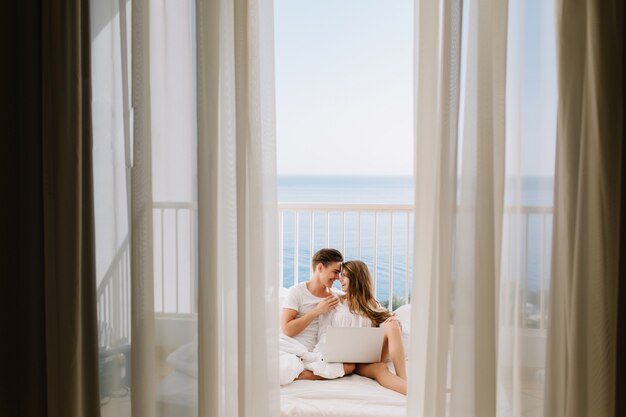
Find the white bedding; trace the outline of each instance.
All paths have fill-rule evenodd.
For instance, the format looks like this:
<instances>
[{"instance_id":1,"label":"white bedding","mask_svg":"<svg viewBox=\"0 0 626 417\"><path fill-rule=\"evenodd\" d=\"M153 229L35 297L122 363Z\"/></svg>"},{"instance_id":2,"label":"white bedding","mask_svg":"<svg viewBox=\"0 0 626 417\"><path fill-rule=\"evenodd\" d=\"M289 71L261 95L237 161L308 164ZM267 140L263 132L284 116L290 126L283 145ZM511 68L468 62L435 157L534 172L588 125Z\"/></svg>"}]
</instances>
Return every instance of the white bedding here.
<instances>
[{"instance_id":1,"label":"white bedding","mask_svg":"<svg viewBox=\"0 0 626 417\"><path fill-rule=\"evenodd\" d=\"M281 388L280 392L281 400L281 416L286 417L387 417L406 417L406 396L382 387L376 381L357 375L352 375L334 380L318 381L296 381Z\"/></svg>"},{"instance_id":2,"label":"white bedding","mask_svg":"<svg viewBox=\"0 0 626 417\"><path fill-rule=\"evenodd\" d=\"M297 381L280 388L281 417L405 417L406 397L400 394L382 387L376 381L356 375L352 375L338 379L322 381ZM197 379L175 370L158 385L158 417L189 417L197 415Z\"/></svg>"},{"instance_id":3,"label":"white bedding","mask_svg":"<svg viewBox=\"0 0 626 417\"><path fill-rule=\"evenodd\" d=\"M379 385L376 381L357 375L353 375L332 380L316 381L295 381L280 388L281 416L286 417L402 417L406 416L406 397ZM157 409L158 417L192 417L197 415L197 345L193 343L180 348L168 357L168 362L175 370L159 383L157 397L158 404ZM406 305L395 311L403 329L409 329L410 306ZM408 334L404 334L406 338L405 348L408 353Z\"/></svg>"}]
</instances>

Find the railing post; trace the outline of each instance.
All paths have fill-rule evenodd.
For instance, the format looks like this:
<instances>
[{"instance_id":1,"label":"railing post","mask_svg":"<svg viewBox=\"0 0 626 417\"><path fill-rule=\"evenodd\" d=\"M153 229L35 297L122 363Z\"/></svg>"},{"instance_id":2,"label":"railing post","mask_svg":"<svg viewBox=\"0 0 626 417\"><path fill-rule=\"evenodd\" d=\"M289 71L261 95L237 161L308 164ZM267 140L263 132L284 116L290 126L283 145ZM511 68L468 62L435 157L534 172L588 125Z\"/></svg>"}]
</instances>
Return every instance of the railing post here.
<instances>
[{"instance_id":1,"label":"railing post","mask_svg":"<svg viewBox=\"0 0 626 417\"><path fill-rule=\"evenodd\" d=\"M295 210L294 217L294 286L298 284L299 280L298 260L299 238L299 212Z\"/></svg>"},{"instance_id":2,"label":"railing post","mask_svg":"<svg viewBox=\"0 0 626 417\"><path fill-rule=\"evenodd\" d=\"M392 305L393 299L393 224L394 226L393 217L393 212L390 212L390 250L389 273L389 299L388 310L393 312L393 303Z\"/></svg>"},{"instance_id":3,"label":"railing post","mask_svg":"<svg viewBox=\"0 0 626 417\"><path fill-rule=\"evenodd\" d=\"M342 248L342 253L344 257L346 256L345 253L345 211L342 211L341 214L341 224Z\"/></svg>"},{"instance_id":4,"label":"railing post","mask_svg":"<svg viewBox=\"0 0 626 417\"><path fill-rule=\"evenodd\" d=\"M161 308L161 312L165 312L165 275L166 277L164 266L165 253L164 248L164 243L165 239L164 234L164 219L165 209L160 209L160 235L161 243L160 241L161 253Z\"/></svg>"},{"instance_id":5,"label":"railing post","mask_svg":"<svg viewBox=\"0 0 626 417\"><path fill-rule=\"evenodd\" d=\"M540 330L545 328L545 319L544 315L545 309L545 252L546 245L545 244L546 237L545 233L546 227L546 214L542 214L541 244L540 249L540 306L539 310L540 318L539 322L540 326Z\"/></svg>"},{"instance_id":6,"label":"railing post","mask_svg":"<svg viewBox=\"0 0 626 417\"><path fill-rule=\"evenodd\" d=\"M312 209L310 212L310 258L312 258L314 254L314 212Z\"/></svg>"},{"instance_id":7,"label":"railing post","mask_svg":"<svg viewBox=\"0 0 626 417\"><path fill-rule=\"evenodd\" d=\"M283 235L284 231L284 210L279 210L279 250L278 254L279 258L279 279L281 289L284 285L284 262L283 257L284 239Z\"/></svg>"},{"instance_id":8,"label":"railing post","mask_svg":"<svg viewBox=\"0 0 626 417\"><path fill-rule=\"evenodd\" d=\"M373 272L374 280L373 284L374 296L377 297L377 239L378 235L377 231L378 227L378 214L376 211L374 214L374 233L373 250L374 254L373 267L374 271Z\"/></svg>"},{"instance_id":9,"label":"railing post","mask_svg":"<svg viewBox=\"0 0 626 417\"><path fill-rule=\"evenodd\" d=\"M406 248L405 271L406 275L405 280L405 298L404 303L405 305L409 303L409 258L410 236L410 214L407 210L406 215L406 243L405 250Z\"/></svg>"},{"instance_id":10,"label":"railing post","mask_svg":"<svg viewBox=\"0 0 626 417\"><path fill-rule=\"evenodd\" d=\"M361 258L361 212L359 209L358 213L357 232L357 255L360 260Z\"/></svg>"},{"instance_id":11,"label":"railing post","mask_svg":"<svg viewBox=\"0 0 626 417\"><path fill-rule=\"evenodd\" d=\"M330 235L330 211L327 210L326 213L326 247L329 247L330 243L330 239L329 241Z\"/></svg>"},{"instance_id":12,"label":"railing post","mask_svg":"<svg viewBox=\"0 0 626 417\"><path fill-rule=\"evenodd\" d=\"M179 285L180 287L179 280L179 250L178 237L179 233L178 226L179 210L180 209L176 208L174 213L175 217L174 221L175 243L175 281L176 285L175 294L176 295L175 310L176 313L180 313L179 308Z\"/></svg>"}]
</instances>

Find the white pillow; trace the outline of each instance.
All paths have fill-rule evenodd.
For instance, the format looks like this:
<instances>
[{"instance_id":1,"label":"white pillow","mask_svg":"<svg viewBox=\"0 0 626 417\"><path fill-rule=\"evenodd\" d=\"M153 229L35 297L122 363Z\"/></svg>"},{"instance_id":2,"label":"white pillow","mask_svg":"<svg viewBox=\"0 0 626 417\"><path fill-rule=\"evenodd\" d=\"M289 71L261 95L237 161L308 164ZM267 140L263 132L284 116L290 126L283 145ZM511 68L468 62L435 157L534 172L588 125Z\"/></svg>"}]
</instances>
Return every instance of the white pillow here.
<instances>
[{"instance_id":1,"label":"white pillow","mask_svg":"<svg viewBox=\"0 0 626 417\"><path fill-rule=\"evenodd\" d=\"M408 358L410 347L410 327L411 305L407 304L396 309L394 312L395 315L400 322L402 330L402 336L405 352L405 356Z\"/></svg>"},{"instance_id":2,"label":"white pillow","mask_svg":"<svg viewBox=\"0 0 626 417\"><path fill-rule=\"evenodd\" d=\"M198 356L197 341L183 345L169 354L166 360L174 369L187 375L192 377L197 378L198 374Z\"/></svg>"},{"instance_id":3,"label":"white pillow","mask_svg":"<svg viewBox=\"0 0 626 417\"><path fill-rule=\"evenodd\" d=\"M410 324L411 306L409 303L398 308L393 312L400 322L402 326L403 333L409 333L410 329Z\"/></svg>"}]
</instances>

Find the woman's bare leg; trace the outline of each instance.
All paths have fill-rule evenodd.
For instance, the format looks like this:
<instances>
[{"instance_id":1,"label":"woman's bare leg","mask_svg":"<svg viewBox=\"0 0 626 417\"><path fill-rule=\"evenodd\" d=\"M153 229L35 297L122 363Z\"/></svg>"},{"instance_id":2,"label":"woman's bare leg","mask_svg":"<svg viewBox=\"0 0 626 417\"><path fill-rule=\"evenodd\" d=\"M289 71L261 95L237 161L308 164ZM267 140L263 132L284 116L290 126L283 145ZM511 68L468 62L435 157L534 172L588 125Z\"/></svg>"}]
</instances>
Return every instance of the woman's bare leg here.
<instances>
[{"instance_id":1,"label":"woman's bare leg","mask_svg":"<svg viewBox=\"0 0 626 417\"><path fill-rule=\"evenodd\" d=\"M379 362L380 363L362 364L357 364L355 373L376 380L380 385L405 395L407 390L406 381L398 376L390 372L385 363Z\"/></svg>"},{"instance_id":2,"label":"woman's bare leg","mask_svg":"<svg viewBox=\"0 0 626 417\"><path fill-rule=\"evenodd\" d=\"M406 372L405 353L403 344L401 328L399 322L395 320L391 320L383 324L384 332L384 339L382 356L383 360L388 356L391 358L395 369L396 375L405 380L406 380Z\"/></svg>"},{"instance_id":3,"label":"woman's bare leg","mask_svg":"<svg viewBox=\"0 0 626 417\"><path fill-rule=\"evenodd\" d=\"M322 377L314 374L313 372L308 370L305 370L300 373L296 379L297 380L323 380L326 379Z\"/></svg>"},{"instance_id":4,"label":"woman's bare leg","mask_svg":"<svg viewBox=\"0 0 626 417\"><path fill-rule=\"evenodd\" d=\"M355 371L356 365L353 363L343 363L344 372L344 376L346 376L353 373Z\"/></svg>"}]
</instances>

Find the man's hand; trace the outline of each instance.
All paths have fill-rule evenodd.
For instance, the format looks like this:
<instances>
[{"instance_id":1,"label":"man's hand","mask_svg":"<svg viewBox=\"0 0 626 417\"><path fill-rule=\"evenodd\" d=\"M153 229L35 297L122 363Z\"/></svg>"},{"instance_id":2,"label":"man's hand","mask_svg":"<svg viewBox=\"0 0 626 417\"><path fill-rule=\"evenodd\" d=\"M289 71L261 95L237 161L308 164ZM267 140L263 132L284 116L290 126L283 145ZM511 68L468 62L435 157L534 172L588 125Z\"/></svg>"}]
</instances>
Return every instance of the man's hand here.
<instances>
[{"instance_id":1,"label":"man's hand","mask_svg":"<svg viewBox=\"0 0 626 417\"><path fill-rule=\"evenodd\" d=\"M327 297L316 306L317 314L322 315L320 314L325 314L335 308L339 301L339 297L333 294Z\"/></svg>"}]
</instances>

